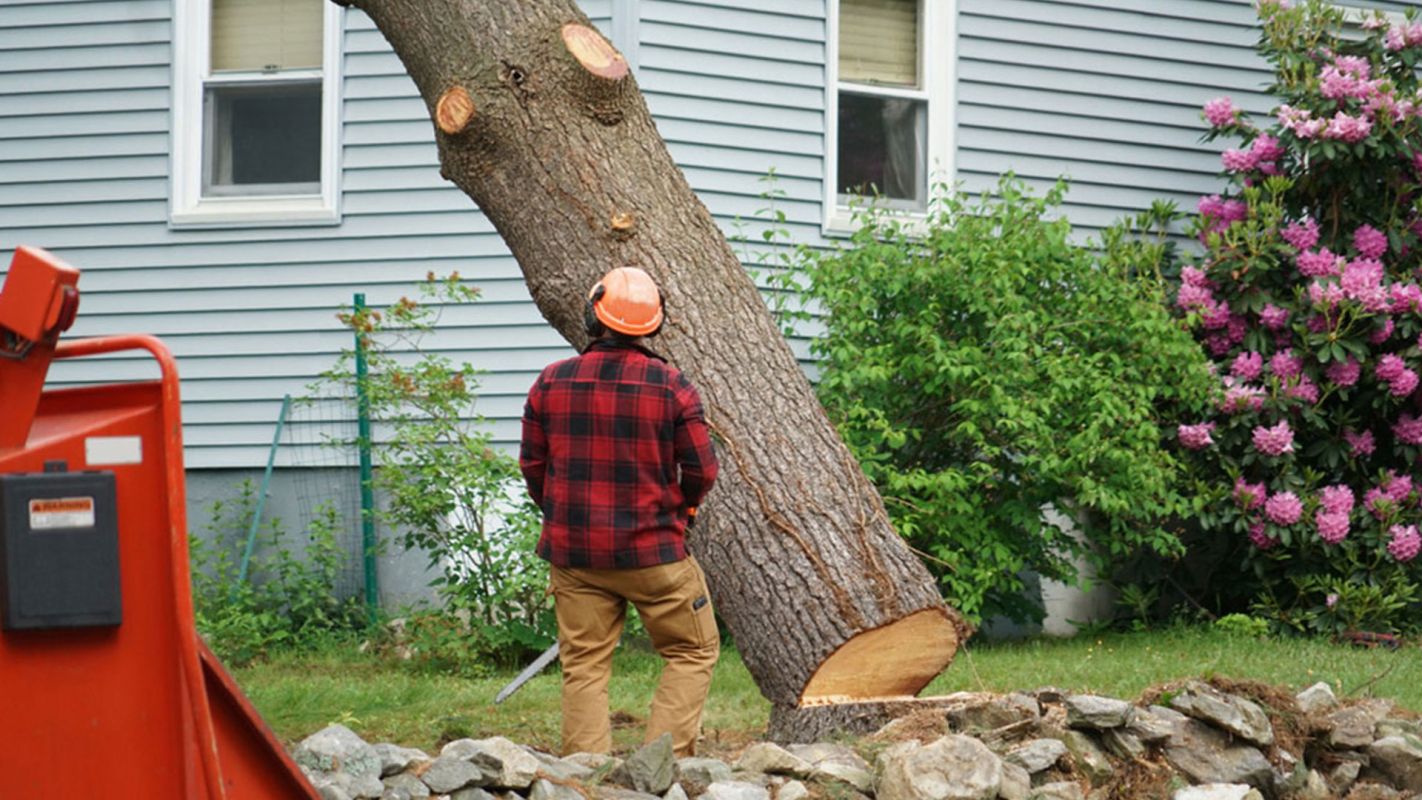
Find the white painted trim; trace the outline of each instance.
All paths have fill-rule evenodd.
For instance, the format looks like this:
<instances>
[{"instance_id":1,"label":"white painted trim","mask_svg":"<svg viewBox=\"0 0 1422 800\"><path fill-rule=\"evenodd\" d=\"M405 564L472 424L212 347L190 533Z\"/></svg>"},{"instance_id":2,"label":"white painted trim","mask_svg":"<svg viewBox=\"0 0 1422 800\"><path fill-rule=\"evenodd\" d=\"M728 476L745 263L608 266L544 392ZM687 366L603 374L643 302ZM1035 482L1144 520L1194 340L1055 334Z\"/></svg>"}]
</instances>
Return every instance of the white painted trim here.
<instances>
[{"instance_id":1,"label":"white painted trim","mask_svg":"<svg viewBox=\"0 0 1422 800\"><path fill-rule=\"evenodd\" d=\"M923 87L919 91L838 82L839 0L826 0L827 36L825 50L825 147L823 159L822 233L828 236L842 236L853 231L852 216L848 208L839 204L837 191L838 113L838 94L841 89L890 96L928 100L928 182L926 200L931 200L935 183L953 184L955 177L957 0L920 0L920 56L922 60ZM904 212L903 217L914 228L926 218L924 213Z\"/></svg>"},{"instance_id":2,"label":"white painted trim","mask_svg":"<svg viewBox=\"0 0 1422 800\"><path fill-rule=\"evenodd\" d=\"M629 66L635 73L638 67L639 57L641 0L612 0L611 7L610 37L613 44L623 56Z\"/></svg>"},{"instance_id":3,"label":"white painted trim","mask_svg":"<svg viewBox=\"0 0 1422 800\"><path fill-rule=\"evenodd\" d=\"M341 223L340 192L342 127L341 110L344 18L344 8L331 3L324 4L323 35L323 64L321 70L301 70L258 80L295 80L322 77L322 143L321 192L312 194L268 196L202 197L203 92L205 83L251 82L255 76L250 73L209 75L210 9L208 0L174 0L171 132L170 145L170 228L220 228L254 226L333 225Z\"/></svg>"}]
</instances>

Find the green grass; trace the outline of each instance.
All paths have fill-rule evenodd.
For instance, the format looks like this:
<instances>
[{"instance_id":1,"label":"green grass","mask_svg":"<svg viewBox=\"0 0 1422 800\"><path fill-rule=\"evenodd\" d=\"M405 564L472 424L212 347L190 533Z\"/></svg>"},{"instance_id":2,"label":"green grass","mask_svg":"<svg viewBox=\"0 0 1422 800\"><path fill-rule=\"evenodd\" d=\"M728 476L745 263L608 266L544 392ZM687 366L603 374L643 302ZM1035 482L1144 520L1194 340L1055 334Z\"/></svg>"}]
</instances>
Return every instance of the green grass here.
<instances>
[{"instance_id":1,"label":"green grass","mask_svg":"<svg viewBox=\"0 0 1422 800\"><path fill-rule=\"evenodd\" d=\"M1422 663L1413 647L1401 651L1367 650L1302 639L1253 639L1202 628L1179 628L1150 633L1110 634L1066 640L1038 639L1013 643L975 644L961 652L951 668L931 684L924 694L942 694L960 690L1011 691L1048 686L1134 698L1153 685L1183 678L1217 676L1256 680L1298 689L1324 679L1341 695L1362 688L1360 694L1392 698L1409 709L1422 710ZM295 741L331 722L343 722L370 741L390 741L431 750L448 738L499 735L556 751L559 735L559 679L556 667L548 669L501 706L492 705L493 696L510 680L514 670L478 680L417 675L389 660L357 653L349 646L277 654L267 662L234 671L236 678L281 739ZM737 654L727 647L716 671L704 721L708 752L732 749L761 734L770 711ZM614 747L625 750L637 744L661 663L654 654L637 647L623 647L615 658L610 707L631 716L633 724L614 728Z\"/></svg>"}]
</instances>

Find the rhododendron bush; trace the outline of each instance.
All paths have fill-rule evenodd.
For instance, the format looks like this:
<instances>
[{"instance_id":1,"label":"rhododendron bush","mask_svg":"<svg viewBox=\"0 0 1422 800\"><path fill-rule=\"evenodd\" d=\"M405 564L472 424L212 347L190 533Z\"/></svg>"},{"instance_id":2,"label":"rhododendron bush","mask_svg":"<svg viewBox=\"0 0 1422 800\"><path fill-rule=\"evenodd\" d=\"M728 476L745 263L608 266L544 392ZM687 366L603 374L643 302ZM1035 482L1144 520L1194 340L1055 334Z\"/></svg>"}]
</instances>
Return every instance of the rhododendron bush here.
<instances>
[{"instance_id":1,"label":"rhododendron bush","mask_svg":"<svg viewBox=\"0 0 1422 800\"><path fill-rule=\"evenodd\" d=\"M1267 119L1246 114L1227 97L1204 106L1210 137L1233 143L1221 156L1228 188L1200 200L1194 228L1204 252L1184 263L1173 304L1215 363L1219 385L1215 408L1206 418L1185 420L1177 429L1178 446L1194 455L1207 485L1220 496L1200 520L1216 533L1234 537L1254 582L1254 608L1287 627L1307 631L1417 629L1422 621L1422 562L1419 558L1422 484L1422 394L1418 391L1422 357L1422 186L1422 96L1416 70L1422 58L1422 22L1392 22L1378 14L1345 29L1341 12L1315 1L1298 6L1277 0L1258 4L1263 30L1260 51L1274 65L1278 105Z\"/></svg>"}]
</instances>

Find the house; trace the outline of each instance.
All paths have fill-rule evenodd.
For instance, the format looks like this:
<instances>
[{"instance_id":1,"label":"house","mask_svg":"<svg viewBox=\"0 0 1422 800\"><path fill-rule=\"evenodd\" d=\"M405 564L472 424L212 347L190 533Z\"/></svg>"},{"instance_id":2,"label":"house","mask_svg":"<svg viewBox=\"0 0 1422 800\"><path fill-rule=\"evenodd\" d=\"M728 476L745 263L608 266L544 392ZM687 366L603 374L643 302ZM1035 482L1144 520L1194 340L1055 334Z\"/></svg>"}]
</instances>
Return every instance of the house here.
<instances>
[{"instance_id":1,"label":"house","mask_svg":"<svg viewBox=\"0 0 1422 800\"><path fill-rule=\"evenodd\" d=\"M72 336L144 331L161 336L178 357L183 383L186 450L193 504L228 491L239 477L256 475L266 459L281 398L306 386L350 340L333 315L359 291L375 306L393 302L428 272L460 271L484 289L484 302L445 314L452 356L486 370L480 407L503 442L515 442L523 394L541 366L570 352L532 305L512 257L470 200L439 177L428 111L383 37L363 13L316 0L7 0L0 8L0 265L17 244L43 245L84 270L82 311ZM1187 206L1218 187L1218 147L1200 144L1202 103L1224 94L1254 114L1270 110L1251 2L1242 0L583 0L582 9L627 57L673 155L728 234L765 208L763 176L774 169L792 239L827 244L846 229L845 192L873 183L909 214L922 206L931 180L951 180L981 190L1007 169L1041 184L1067 173L1075 180L1065 212L1086 233L1163 197ZM141 358L116 358L56 369L60 382L131 379L153 374Z\"/></svg>"}]
</instances>

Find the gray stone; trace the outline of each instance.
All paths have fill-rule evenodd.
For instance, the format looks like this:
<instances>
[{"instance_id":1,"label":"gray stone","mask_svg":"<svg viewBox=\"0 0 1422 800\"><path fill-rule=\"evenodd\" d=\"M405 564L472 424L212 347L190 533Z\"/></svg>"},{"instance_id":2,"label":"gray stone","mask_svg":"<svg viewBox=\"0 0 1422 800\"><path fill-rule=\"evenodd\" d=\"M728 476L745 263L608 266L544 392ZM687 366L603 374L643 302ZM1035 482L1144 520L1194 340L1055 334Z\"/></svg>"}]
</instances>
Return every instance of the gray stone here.
<instances>
[{"instance_id":1,"label":"gray stone","mask_svg":"<svg viewBox=\"0 0 1422 800\"><path fill-rule=\"evenodd\" d=\"M452 757L471 762L486 773L488 777L479 784L508 789L527 789L533 783L542 763L526 749L504 737L497 736L484 739L461 739L448 743L441 751L441 757Z\"/></svg>"},{"instance_id":2,"label":"gray stone","mask_svg":"<svg viewBox=\"0 0 1422 800\"><path fill-rule=\"evenodd\" d=\"M1131 723L1127 726L1126 731L1135 736L1144 744L1159 744L1169 738L1177 724L1187 718L1183 714L1162 706L1151 706L1137 712Z\"/></svg>"},{"instance_id":3,"label":"gray stone","mask_svg":"<svg viewBox=\"0 0 1422 800\"><path fill-rule=\"evenodd\" d=\"M315 787L322 800L354 800L353 796L346 791L341 785L329 782L324 782Z\"/></svg>"},{"instance_id":4,"label":"gray stone","mask_svg":"<svg viewBox=\"0 0 1422 800\"><path fill-rule=\"evenodd\" d=\"M1329 684L1325 682L1318 682L1296 694L1296 701L1303 714L1314 715L1329 711L1337 706L1337 698Z\"/></svg>"},{"instance_id":5,"label":"gray stone","mask_svg":"<svg viewBox=\"0 0 1422 800\"><path fill-rule=\"evenodd\" d=\"M562 761L588 768L597 773L607 774L621 766L622 760L609 754L584 752L571 754L561 759Z\"/></svg>"},{"instance_id":6,"label":"gray stone","mask_svg":"<svg viewBox=\"0 0 1422 800\"><path fill-rule=\"evenodd\" d=\"M1309 770L1304 784L1293 796L1292 800L1329 800L1332 796L1331 791L1327 782L1320 773L1315 770Z\"/></svg>"},{"instance_id":7,"label":"gray stone","mask_svg":"<svg viewBox=\"0 0 1422 800\"><path fill-rule=\"evenodd\" d=\"M1327 716L1325 723L1329 730L1328 743L1335 748L1362 749L1372 744L1377 721L1369 710L1360 706L1338 709Z\"/></svg>"},{"instance_id":8,"label":"gray stone","mask_svg":"<svg viewBox=\"0 0 1422 800\"><path fill-rule=\"evenodd\" d=\"M697 800L770 800L770 793L766 788L754 783L734 781L717 781L708 786L705 792Z\"/></svg>"},{"instance_id":9,"label":"gray stone","mask_svg":"<svg viewBox=\"0 0 1422 800\"><path fill-rule=\"evenodd\" d=\"M1049 738L1042 738L1028 741L1009 750L1004 757L1004 761L1015 764L1027 770L1029 774L1039 773L1053 766L1068 753L1068 748L1061 740Z\"/></svg>"},{"instance_id":10,"label":"gray stone","mask_svg":"<svg viewBox=\"0 0 1422 800\"><path fill-rule=\"evenodd\" d=\"M1029 792L1027 800L1085 800L1081 787L1076 782L1063 781L1043 784L1034 788Z\"/></svg>"},{"instance_id":11,"label":"gray stone","mask_svg":"<svg viewBox=\"0 0 1422 800\"><path fill-rule=\"evenodd\" d=\"M1422 739L1405 735L1385 737L1374 742L1368 749L1372 768L1384 775L1394 786L1405 791L1422 793Z\"/></svg>"},{"instance_id":12,"label":"gray stone","mask_svg":"<svg viewBox=\"0 0 1422 800\"><path fill-rule=\"evenodd\" d=\"M671 735L667 733L644 745L627 758L613 774L612 779L616 782L640 792L659 795L667 791L675 779L675 757L673 751Z\"/></svg>"},{"instance_id":13,"label":"gray stone","mask_svg":"<svg viewBox=\"0 0 1422 800\"><path fill-rule=\"evenodd\" d=\"M540 774L563 782L574 781L579 782L589 780L595 774L595 770L577 763L560 759L553 758L548 760L541 759Z\"/></svg>"},{"instance_id":14,"label":"gray stone","mask_svg":"<svg viewBox=\"0 0 1422 800\"><path fill-rule=\"evenodd\" d=\"M812 774L813 768L809 762L795 755L776 744L762 742L753 744L745 749L735 765L737 770L754 773L791 775L796 777L805 778Z\"/></svg>"},{"instance_id":15,"label":"gray stone","mask_svg":"<svg viewBox=\"0 0 1422 800\"><path fill-rule=\"evenodd\" d=\"M1222 783L1213 783L1179 789L1172 796L1172 800L1263 800L1262 795L1255 789L1249 785Z\"/></svg>"},{"instance_id":16,"label":"gray stone","mask_svg":"<svg viewBox=\"0 0 1422 800\"><path fill-rule=\"evenodd\" d=\"M1067 712L1067 724L1071 727L1098 730L1128 726L1134 717L1134 708L1130 703L1117 699L1091 695L1070 695L1064 701Z\"/></svg>"},{"instance_id":17,"label":"gray stone","mask_svg":"<svg viewBox=\"0 0 1422 800\"><path fill-rule=\"evenodd\" d=\"M421 750L410 748L405 748L389 743L381 743L371 746L375 753L381 761L381 777L394 775L406 771L411 765L421 762L431 760L429 756Z\"/></svg>"},{"instance_id":18,"label":"gray stone","mask_svg":"<svg viewBox=\"0 0 1422 800\"><path fill-rule=\"evenodd\" d=\"M1222 692L1202 682L1191 682L1171 699L1170 705L1173 709L1212 725L1248 742L1263 747L1273 745L1274 733L1266 714L1257 704L1244 698Z\"/></svg>"},{"instance_id":19,"label":"gray stone","mask_svg":"<svg viewBox=\"0 0 1422 800\"><path fill-rule=\"evenodd\" d=\"M416 800L430 796L430 790L417 776L406 773L402 773L384 778L383 783L387 793L398 792L410 800Z\"/></svg>"},{"instance_id":20,"label":"gray stone","mask_svg":"<svg viewBox=\"0 0 1422 800\"><path fill-rule=\"evenodd\" d=\"M1379 739L1394 736L1410 736L1422 737L1422 721L1389 718L1378 722L1375 728L1375 737Z\"/></svg>"},{"instance_id":21,"label":"gray stone","mask_svg":"<svg viewBox=\"0 0 1422 800\"><path fill-rule=\"evenodd\" d=\"M487 785L490 777L478 765L455 754L442 755L432 762L419 777L433 793L447 793L472 785Z\"/></svg>"},{"instance_id":22,"label":"gray stone","mask_svg":"<svg viewBox=\"0 0 1422 800\"><path fill-rule=\"evenodd\" d=\"M312 777L312 786L319 791L330 789L331 793L357 800L374 800L381 797L385 789L379 778L369 774L357 775L342 771L328 773L308 773L308 777Z\"/></svg>"},{"instance_id":23,"label":"gray stone","mask_svg":"<svg viewBox=\"0 0 1422 800\"><path fill-rule=\"evenodd\" d=\"M1026 800L1031 790L1031 776L1024 768L1009 762L1004 762L1002 769L1002 779L998 796L1002 800Z\"/></svg>"},{"instance_id":24,"label":"gray stone","mask_svg":"<svg viewBox=\"0 0 1422 800\"><path fill-rule=\"evenodd\" d=\"M449 795L450 800L515 800L520 797L516 795L507 796L503 794L496 795L478 787L467 787L456 791Z\"/></svg>"},{"instance_id":25,"label":"gray stone","mask_svg":"<svg viewBox=\"0 0 1422 800\"><path fill-rule=\"evenodd\" d=\"M1025 694L1015 693L949 710L948 719L954 730L963 732L988 731L1024 722L1037 722L1040 718L1040 708L1036 699Z\"/></svg>"},{"instance_id":26,"label":"gray stone","mask_svg":"<svg viewBox=\"0 0 1422 800\"><path fill-rule=\"evenodd\" d=\"M529 796L529 800L584 800L583 795L575 789L546 779L538 779L533 783Z\"/></svg>"},{"instance_id":27,"label":"gray stone","mask_svg":"<svg viewBox=\"0 0 1422 800\"><path fill-rule=\"evenodd\" d=\"M675 764L677 780L683 780L704 786L719 781L732 780L732 771L729 765L717 759L694 757L689 757L676 760Z\"/></svg>"},{"instance_id":28,"label":"gray stone","mask_svg":"<svg viewBox=\"0 0 1422 800\"><path fill-rule=\"evenodd\" d=\"M809 797L809 791L803 783L797 780L791 780L780 786L775 795L775 800L804 800Z\"/></svg>"},{"instance_id":29,"label":"gray stone","mask_svg":"<svg viewBox=\"0 0 1422 800\"><path fill-rule=\"evenodd\" d=\"M659 800L658 796L620 787L605 785L599 785L591 788L593 795L599 800Z\"/></svg>"},{"instance_id":30,"label":"gray stone","mask_svg":"<svg viewBox=\"0 0 1422 800\"><path fill-rule=\"evenodd\" d=\"M907 741L891 747L879 754L877 800L992 800L997 796L1002 780L1002 764L1000 759L978 740L959 735L947 735L926 746Z\"/></svg>"},{"instance_id":31,"label":"gray stone","mask_svg":"<svg viewBox=\"0 0 1422 800\"><path fill-rule=\"evenodd\" d=\"M673 783L672 785L663 796L662 800L689 800L688 796L686 792L679 783Z\"/></svg>"},{"instance_id":32,"label":"gray stone","mask_svg":"<svg viewBox=\"0 0 1422 800\"><path fill-rule=\"evenodd\" d=\"M1329 788L1333 794L1340 797L1345 796L1356 782L1362 770L1362 764L1355 761L1346 761L1341 763L1330 772L1327 778Z\"/></svg>"},{"instance_id":33,"label":"gray stone","mask_svg":"<svg viewBox=\"0 0 1422 800\"><path fill-rule=\"evenodd\" d=\"M1273 784L1273 795L1281 797L1290 796L1303 789L1307 782L1309 769L1306 764L1300 762L1290 753L1279 748L1275 753Z\"/></svg>"},{"instance_id":34,"label":"gray stone","mask_svg":"<svg viewBox=\"0 0 1422 800\"><path fill-rule=\"evenodd\" d=\"M1108 757L1090 736L1080 731L1068 731L1061 739L1071 753L1077 770L1086 776L1093 786L1104 784L1114 775L1114 770Z\"/></svg>"},{"instance_id":35,"label":"gray stone","mask_svg":"<svg viewBox=\"0 0 1422 800\"><path fill-rule=\"evenodd\" d=\"M1143 758L1146 753L1146 748L1140 738L1124 729L1109 729L1102 732L1102 741L1106 751L1120 759L1131 760Z\"/></svg>"},{"instance_id":36,"label":"gray stone","mask_svg":"<svg viewBox=\"0 0 1422 800\"><path fill-rule=\"evenodd\" d=\"M381 760L375 749L348 728L339 724L333 724L307 737L294 749L293 756L296 763L319 773L343 772L355 777L373 777L378 780L381 775Z\"/></svg>"},{"instance_id":37,"label":"gray stone","mask_svg":"<svg viewBox=\"0 0 1422 800\"><path fill-rule=\"evenodd\" d=\"M1376 783L1362 782L1355 785L1353 789L1347 796L1347 800L1404 800L1404 793L1391 787ZM1415 800L1411 796L1405 800Z\"/></svg>"},{"instance_id":38,"label":"gray stone","mask_svg":"<svg viewBox=\"0 0 1422 800\"><path fill-rule=\"evenodd\" d=\"M810 774L812 779L841 781L861 792L872 792L874 780L871 768L857 752L844 745L829 743L812 744L790 745L787 749L793 754L810 763L814 771Z\"/></svg>"},{"instance_id":39,"label":"gray stone","mask_svg":"<svg viewBox=\"0 0 1422 800\"><path fill-rule=\"evenodd\" d=\"M1226 734L1193 718L1179 724L1165 746L1164 755L1172 766L1196 784L1245 784L1261 788L1272 786L1273 770L1269 762L1259 750L1248 745L1233 743Z\"/></svg>"}]
</instances>

